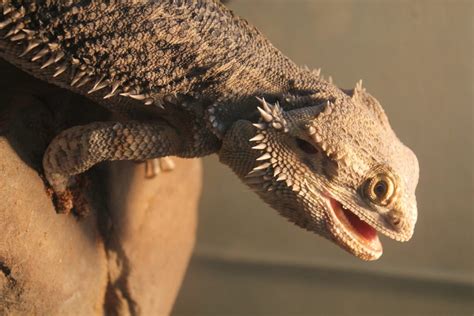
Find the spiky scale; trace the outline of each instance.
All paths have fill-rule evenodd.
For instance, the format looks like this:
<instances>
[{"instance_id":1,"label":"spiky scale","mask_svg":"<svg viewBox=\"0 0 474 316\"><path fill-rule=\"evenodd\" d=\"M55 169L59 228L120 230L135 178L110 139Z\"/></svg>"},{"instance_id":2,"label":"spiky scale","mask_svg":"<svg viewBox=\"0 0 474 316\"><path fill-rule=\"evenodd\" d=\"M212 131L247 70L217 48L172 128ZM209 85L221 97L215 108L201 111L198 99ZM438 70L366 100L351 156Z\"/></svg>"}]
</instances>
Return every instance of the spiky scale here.
<instances>
[{"instance_id":1,"label":"spiky scale","mask_svg":"<svg viewBox=\"0 0 474 316\"><path fill-rule=\"evenodd\" d=\"M295 184L293 184L292 189L292 191L297 192L299 192L301 189L299 185Z\"/></svg>"},{"instance_id":2,"label":"spiky scale","mask_svg":"<svg viewBox=\"0 0 474 316\"><path fill-rule=\"evenodd\" d=\"M98 91L105 88L109 86L108 82L103 82L99 83L100 84L94 86L88 93L90 93Z\"/></svg>"},{"instance_id":3,"label":"spiky scale","mask_svg":"<svg viewBox=\"0 0 474 316\"><path fill-rule=\"evenodd\" d=\"M255 124L251 124L258 129L263 130L266 128L266 124L260 123L253 123Z\"/></svg>"},{"instance_id":4,"label":"spiky scale","mask_svg":"<svg viewBox=\"0 0 474 316\"><path fill-rule=\"evenodd\" d=\"M111 91L103 97L103 99L107 99L112 97L116 95L117 93L117 91L120 85L120 82L114 82L111 87Z\"/></svg>"},{"instance_id":5,"label":"spiky scale","mask_svg":"<svg viewBox=\"0 0 474 316\"><path fill-rule=\"evenodd\" d=\"M279 175L281 172L281 168L277 166L277 167L274 168L274 175L275 177ZM272 164L274 163L273 161Z\"/></svg>"},{"instance_id":6,"label":"spiky scale","mask_svg":"<svg viewBox=\"0 0 474 316\"><path fill-rule=\"evenodd\" d=\"M245 182L248 184L253 185L257 185L257 184L259 185L263 183L264 183L264 181L262 177L250 177L245 180Z\"/></svg>"},{"instance_id":7,"label":"spiky scale","mask_svg":"<svg viewBox=\"0 0 474 316\"><path fill-rule=\"evenodd\" d=\"M264 163L260 165L253 168L255 169L252 170L263 170L268 168L268 166L269 168L271 164L269 163Z\"/></svg>"},{"instance_id":8,"label":"spiky scale","mask_svg":"<svg viewBox=\"0 0 474 316\"><path fill-rule=\"evenodd\" d=\"M268 114L265 110L259 107L257 107L258 111L259 111L262 118L267 122L271 122L273 119L272 115Z\"/></svg>"},{"instance_id":9,"label":"spiky scale","mask_svg":"<svg viewBox=\"0 0 474 316\"><path fill-rule=\"evenodd\" d=\"M320 144L320 145L323 150L323 151L327 151L328 147L328 144L324 141L323 140Z\"/></svg>"},{"instance_id":10,"label":"spiky scale","mask_svg":"<svg viewBox=\"0 0 474 316\"><path fill-rule=\"evenodd\" d=\"M272 122L272 127L278 130L283 129L283 125L279 122Z\"/></svg>"},{"instance_id":11,"label":"spiky scale","mask_svg":"<svg viewBox=\"0 0 474 316\"><path fill-rule=\"evenodd\" d=\"M24 28L23 27L22 32L23 32L30 38L32 38L36 33L36 31L30 29Z\"/></svg>"},{"instance_id":12,"label":"spiky scale","mask_svg":"<svg viewBox=\"0 0 474 316\"><path fill-rule=\"evenodd\" d=\"M54 58L54 62L56 63L60 61L60 60L64 58L65 54L62 50L58 51L57 50L56 56Z\"/></svg>"},{"instance_id":13,"label":"spiky scale","mask_svg":"<svg viewBox=\"0 0 474 316\"><path fill-rule=\"evenodd\" d=\"M281 116L281 110L279 106L279 105L278 101L273 108L272 110L272 114L274 117L278 117Z\"/></svg>"},{"instance_id":14,"label":"spiky scale","mask_svg":"<svg viewBox=\"0 0 474 316\"><path fill-rule=\"evenodd\" d=\"M136 100L141 100L139 101L145 100L146 96L143 94L128 94L128 98L129 97Z\"/></svg>"},{"instance_id":15,"label":"spiky scale","mask_svg":"<svg viewBox=\"0 0 474 316\"><path fill-rule=\"evenodd\" d=\"M2 30L9 25L13 23L12 19L9 18L7 19L2 22L0 22L0 30Z\"/></svg>"},{"instance_id":16,"label":"spiky scale","mask_svg":"<svg viewBox=\"0 0 474 316\"><path fill-rule=\"evenodd\" d=\"M246 176L245 174L245 178L257 177L261 177L266 174L266 170L258 170L252 169Z\"/></svg>"},{"instance_id":17,"label":"spiky scale","mask_svg":"<svg viewBox=\"0 0 474 316\"><path fill-rule=\"evenodd\" d=\"M49 48L46 47L42 49L34 55L31 59L32 62L36 62L34 61L38 60L43 57L50 52Z\"/></svg>"},{"instance_id":18,"label":"spiky scale","mask_svg":"<svg viewBox=\"0 0 474 316\"><path fill-rule=\"evenodd\" d=\"M70 85L73 86L77 83L82 79L82 77L86 75L86 72L84 71L79 71L79 73L78 71L72 80Z\"/></svg>"},{"instance_id":19,"label":"spiky scale","mask_svg":"<svg viewBox=\"0 0 474 316\"><path fill-rule=\"evenodd\" d=\"M262 98L258 100L262 103L263 108L267 113L271 113L272 111L272 110L269 105L264 98Z\"/></svg>"},{"instance_id":20,"label":"spiky scale","mask_svg":"<svg viewBox=\"0 0 474 316\"><path fill-rule=\"evenodd\" d=\"M48 47L51 51L55 51L59 48L59 44L57 43L48 43Z\"/></svg>"},{"instance_id":21,"label":"spiky scale","mask_svg":"<svg viewBox=\"0 0 474 316\"><path fill-rule=\"evenodd\" d=\"M12 7L8 2L5 5L4 3L3 14L6 15L13 11L14 9L13 5Z\"/></svg>"},{"instance_id":22,"label":"spiky scale","mask_svg":"<svg viewBox=\"0 0 474 316\"><path fill-rule=\"evenodd\" d=\"M40 67L40 69L44 69L51 65L55 63L55 58L56 57L52 56Z\"/></svg>"},{"instance_id":23,"label":"spiky scale","mask_svg":"<svg viewBox=\"0 0 474 316\"><path fill-rule=\"evenodd\" d=\"M33 40L29 41L27 46L23 52L19 55L19 57L23 57L24 56L34 49L34 48L38 47L41 43L41 41L37 40Z\"/></svg>"},{"instance_id":24,"label":"spiky scale","mask_svg":"<svg viewBox=\"0 0 474 316\"><path fill-rule=\"evenodd\" d=\"M258 144L252 147L252 149L261 150L265 149L266 147L267 149L267 145L263 143L259 143L261 144Z\"/></svg>"},{"instance_id":25,"label":"spiky scale","mask_svg":"<svg viewBox=\"0 0 474 316\"><path fill-rule=\"evenodd\" d=\"M15 34L21 31L25 28L25 24L23 22L19 22L19 24L18 22L14 28L14 30Z\"/></svg>"},{"instance_id":26,"label":"spiky scale","mask_svg":"<svg viewBox=\"0 0 474 316\"><path fill-rule=\"evenodd\" d=\"M272 156L268 153L266 153L262 155L255 160L259 161L267 160L271 159Z\"/></svg>"},{"instance_id":27,"label":"spiky scale","mask_svg":"<svg viewBox=\"0 0 474 316\"><path fill-rule=\"evenodd\" d=\"M332 112L332 108L331 103L328 102L323 111L324 114L326 115L330 115Z\"/></svg>"},{"instance_id":28,"label":"spiky scale","mask_svg":"<svg viewBox=\"0 0 474 316\"><path fill-rule=\"evenodd\" d=\"M257 135L250 139L248 140L251 142L260 141L264 139L266 137L262 134L257 134Z\"/></svg>"},{"instance_id":29,"label":"spiky scale","mask_svg":"<svg viewBox=\"0 0 474 316\"><path fill-rule=\"evenodd\" d=\"M6 38L4 39L11 37L13 35L14 35L20 31L16 28L19 26L15 26L9 30L4 36L3 38Z\"/></svg>"},{"instance_id":30,"label":"spiky scale","mask_svg":"<svg viewBox=\"0 0 474 316\"><path fill-rule=\"evenodd\" d=\"M26 38L26 34L22 33L18 33L20 34L17 34L11 37L10 40L11 41L13 42L23 40Z\"/></svg>"},{"instance_id":31,"label":"spiky scale","mask_svg":"<svg viewBox=\"0 0 474 316\"><path fill-rule=\"evenodd\" d=\"M363 87L363 81L361 78L356 84L356 85L355 89L359 92L362 92L364 88Z\"/></svg>"},{"instance_id":32,"label":"spiky scale","mask_svg":"<svg viewBox=\"0 0 474 316\"><path fill-rule=\"evenodd\" d=\"M159 108L159 109L166 110L166 109L162 102L158 101L157 101L153 103L155 106Z\"/></svg>"},{"instance_id":33,"label":"spiky scale","mask_svg":"<svg viewBox=\"0 0 474 316\"><path fill-rule=\"evenodd\" d=\"M94 84L92 88L86 93L90 94L106 87L108 84L105 82L104 81L105 76L103 76L97 80Z\"/></svg>"},{"instance_id":34,"label":"spiky scale","mask_svg":"<svg viewBox=\"0 0 474 316\"><path fill-rule=\"evenodd\" d=\"M92 77L90 76L85 76L84 78L80 80L76 87L79 88L83 86L88 83L88 82L92 80Z\"/></svg>"},{"instance_id":35,"label":"spiky scale","mask_svg":"<svg viewBox=\"0 0 474 316\"><path fill-rule=\"evenodd\" d=\"M319 144L320 143L321 143L323 139L321 135L317 133L316 132L313 136L314 141Z\"/></svg>"},{"instance_id":36,"label":"spiky scale","mask_svg":"<svg viewBox=\"0 0 474 316\"><path fill-rule=\"evenodd\" d=\"M53 73L53 77L57 77L61 74L65 72L67 69L67 65L65 64L58 66L54 74Z\"/></svg>"},{"instance_id":37,"label":"spiky scale","mask_svg":"<svg viewBox=\"0 0 474 316\"><path fill-rule=\"evenodd\" d=\"M273 179L273 176L266 174L263 176L263 178L265 181L269 181Z\"/></svg>"},{"instance_id":38,"label":"spiky scale","mask_svg":"<svg viewBox=\"0 0 474 316\"><path fill-rule=\"evenodd\" d=\"M153 105L154 103L154 99L152 98L148 98L144 100L144 104L148 106L149 105ZM161 106L161 103L158 105Z\"/></svg>"}]
</instances>

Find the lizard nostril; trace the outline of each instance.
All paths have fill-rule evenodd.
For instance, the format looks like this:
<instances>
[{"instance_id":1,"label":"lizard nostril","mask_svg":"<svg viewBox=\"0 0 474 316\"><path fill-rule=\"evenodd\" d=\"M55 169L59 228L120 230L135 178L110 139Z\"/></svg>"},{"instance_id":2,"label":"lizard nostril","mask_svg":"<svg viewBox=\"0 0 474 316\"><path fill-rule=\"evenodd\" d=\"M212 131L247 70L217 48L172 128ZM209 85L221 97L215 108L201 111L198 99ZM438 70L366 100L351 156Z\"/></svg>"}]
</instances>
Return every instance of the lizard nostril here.
<instances>
[{"instance_id":1,"label":"lizard nostril","mask_svg":"<svg viewBox=\"0 0 474 316\"><path fill-rule=\"evenodd\" d=\"M400 213L394 209L388 215L387 221L395 228L399 230L402 225L402 217Z\"/></svg>"},{"instance_id":2,"label":"lizard nostril","mask_svg":"<svg viewBox=\"0 0 474 316\"><path fill-rule=\"evenodd\" d=\"M401 222L402 221L398 218L393 218L392 220L392 224L396 226L399 226Z\"/></svg>"}]
</instances>

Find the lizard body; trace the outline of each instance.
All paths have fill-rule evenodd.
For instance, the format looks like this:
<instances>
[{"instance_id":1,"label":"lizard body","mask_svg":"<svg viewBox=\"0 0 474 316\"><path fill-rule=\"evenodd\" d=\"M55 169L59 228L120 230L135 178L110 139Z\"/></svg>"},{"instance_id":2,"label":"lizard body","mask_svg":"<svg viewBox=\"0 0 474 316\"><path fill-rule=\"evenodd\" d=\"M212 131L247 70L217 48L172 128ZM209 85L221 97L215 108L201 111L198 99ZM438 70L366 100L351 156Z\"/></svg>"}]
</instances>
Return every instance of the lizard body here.
<instances>
[{"instance_id":1,"label":"lizard body","mask_svg":"<svg viewBox=\"0 0 474 316\"><path fill-rule=\"evenodd\" d=\"M85 96L127 118L120 122L97 122L63 131L49 145L43 160L46 178L58 196L67 191L70 178L105 160L141 160L167 156L198 157L214 153L267 202L294 223L329 239L364 260L377 259L383 252L376 230L396 240L406 241L412 236L417 214L415 192L418 176L418 164L415 155L400 142L392 130L379 103L359 85L354 89L344 91L321 77L319 72L295 65L254 28L217 1L191 0L145 1L16 1L2 0L0 11L0 56L38 78Z\"/></svg>"}]
</instances>

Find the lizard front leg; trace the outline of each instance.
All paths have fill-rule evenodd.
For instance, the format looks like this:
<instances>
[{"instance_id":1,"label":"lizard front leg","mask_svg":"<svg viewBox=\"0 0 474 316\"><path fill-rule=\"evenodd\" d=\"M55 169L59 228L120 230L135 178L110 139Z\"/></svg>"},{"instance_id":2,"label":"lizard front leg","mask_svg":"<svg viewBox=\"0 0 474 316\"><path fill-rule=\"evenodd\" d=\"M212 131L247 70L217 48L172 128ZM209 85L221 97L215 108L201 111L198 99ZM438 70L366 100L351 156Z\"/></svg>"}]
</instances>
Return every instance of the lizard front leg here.
<instances>
[{"instance_id":1,"label":"lizard front leg","mask_svg":"<svg viewBox=\"0 0 474 316\"><path fill-rule=\"evenodd\" d=\"M55 137L48 147L43 158L43 166L47 180L55 192L59 195L66 191L71 176L84 172L99 162L109 160L144 160L178 154L183 145L175 129L163 121L154 121L146 122L130 121L125 123L115 122L97 122L82 126L78 126L65 130Z\"/></svg>"}]
</instances>

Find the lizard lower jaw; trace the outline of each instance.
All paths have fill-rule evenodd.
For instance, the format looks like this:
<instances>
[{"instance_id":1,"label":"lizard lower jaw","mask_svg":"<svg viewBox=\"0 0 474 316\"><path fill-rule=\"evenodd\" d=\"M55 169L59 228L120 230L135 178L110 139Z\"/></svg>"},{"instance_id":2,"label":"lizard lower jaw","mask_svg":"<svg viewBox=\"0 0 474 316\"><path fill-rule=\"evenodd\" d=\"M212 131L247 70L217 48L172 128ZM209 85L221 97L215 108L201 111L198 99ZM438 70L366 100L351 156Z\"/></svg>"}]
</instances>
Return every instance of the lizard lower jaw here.
<instances>
[{"instance_id":1,"label":"lizard lower jaw","mask_svg":"<svg viewBox=\"0 0 474 316\"><path fill-rule=\"evenodd\" d=\"M329 230L340 246L341 246L360 258L366 260L376 260L383 254L383 248L378 236L376 229L360 219L357 215L348 209L343 207L342 204L335 199L329 196L326 196L330 215Z\"/></svg>"}]
</instances>

